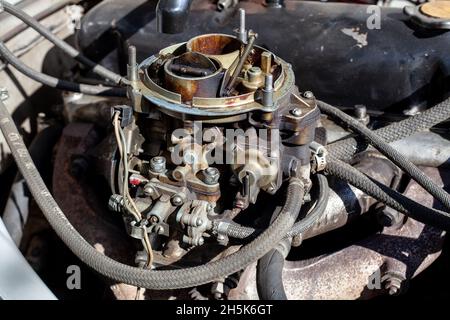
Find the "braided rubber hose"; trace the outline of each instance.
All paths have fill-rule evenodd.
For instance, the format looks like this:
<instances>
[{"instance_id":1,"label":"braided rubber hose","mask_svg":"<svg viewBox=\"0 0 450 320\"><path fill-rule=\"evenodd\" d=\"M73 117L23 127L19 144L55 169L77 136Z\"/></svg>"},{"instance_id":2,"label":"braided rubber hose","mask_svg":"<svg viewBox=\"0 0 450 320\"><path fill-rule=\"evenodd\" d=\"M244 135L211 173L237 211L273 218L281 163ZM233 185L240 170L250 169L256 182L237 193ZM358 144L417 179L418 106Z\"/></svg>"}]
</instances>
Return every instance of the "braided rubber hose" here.
<instances>
[{"instance_id":1,"label":"braided rubber hose","mask_svg":"<svg viewBox=\"0 0 450 320\"><path fill-rule=\"evenodd\" d=\"M408 198L394 190L368 177L355 168L348 164L337 159L329 158L327 165L326 172L354 186L375 199L398 211L423 223L428 224L440 229L450 230L450 214L436 209L426 207Z\"/></svg>"},{"instance_id":2,"label":"braided rubber hose","mask_svg":"<svg viewBox=\"0 0 450 320\"><path fill-rule=\"evenodd\" d=\"M412 135L415 133L429 129L438 124L450 118L450 99L446 99L438 104L426 110L421 113L379 129L374 132L388 143L402 139ZM335 158L349 163L356 154L365 150L368 145L365 139L361 137L354 137L335 142L327 145L327 151Z\"/></svg>"},{"instance_id":3,"label":"braided rubber hose","mask_svg":"<svg viewBox=\"0 0 450 320\"><path fill-rule=\"evenodd\" d=\"M56 36L49 30L42 25L37 20L30 16L22 10L4 1L2 3L4 11L14 16L19 19L55 45L71 57L90 68L95 73L106 79L110 80L117 84L127 82L127 80L121 76L96 63L80 53L80 52L70 45Z\"/></svg>"},{"instance_id":4,"label":"braided rubber hose","mask_svg":"<svg viewBox=\"0 0 450 320\"><path fill-rule=\"evenodd\" d=\"M23 63L9 51L2 41L0 44L0 54L4 59L7 62L13 66L19 71L30 78L38 82L51 87L69 91L85 93L90 95L113 96L126 96L126 90L123 88L116 88L92 85L82 84L76 83L55 78L32 69Z\"/></svg>"},{"instance_id":5,"label":"braided rubber hose","mask_svg":"<svg viewBox=\"0 0 450 320\"><path fill-rule=\"evenodd\" d=\"M327 206L330 192L330 186L329 188L327 177L322 174L316 174L317 182L319 189L319 193L315 207L311 211L306 217L299 221L295 223L291 230L288 233L286 237L293 237L301 234L312 227L323 214Z\"/></svg>"},{"instance_id":6,"label":"braided rubber hose","mask_svg":"<svg viewBox=\"0 0 450 320\"><path fill-rule=\"evenodd\" d=\"M340 120L349 126L354 131L363 136L372 145L396 165L402 169L405 172L421 186L443 204L448 209L450 209L450 195L446 192L427 176L410 161L378 135L357 120L335 107L318 100L317 102L319 109L324 113Z\"/></svg>"},{"instance_id":7,"label":"braided rubber hose","mask_svg":"<svg viewBox=\"0 0 450 320\"><path fill-rule=\"evenodd\" d=\"M156 271L129 266L116 261L95 250L75 229L68 220L51 195L34 165L32 160L14 123L4 104L0 102L0 128L4 135L19 169L23 176L34 198L45 216L56 233L77 257L100 274L117 281L140 287L158 290L164 290L193 287L214 281L241 270L261 257L278 244L292 227L299 214L304 193L303 183L298 179L294 178L289 181L285 205L276 219L268 228L253 241L242 247L239 251L218 260L199 266L176 270L168 270Z\"/></svg>"}]
</instances>

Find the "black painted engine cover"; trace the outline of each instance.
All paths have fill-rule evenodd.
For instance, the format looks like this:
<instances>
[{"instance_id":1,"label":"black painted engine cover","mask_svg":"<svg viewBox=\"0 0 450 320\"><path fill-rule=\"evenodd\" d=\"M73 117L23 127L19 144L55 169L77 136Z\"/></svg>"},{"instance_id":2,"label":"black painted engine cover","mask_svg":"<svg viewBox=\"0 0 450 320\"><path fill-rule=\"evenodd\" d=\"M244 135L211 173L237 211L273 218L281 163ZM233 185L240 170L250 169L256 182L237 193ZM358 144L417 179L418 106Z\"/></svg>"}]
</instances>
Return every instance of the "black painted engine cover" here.
<instances>
[{"instance_id":1,"label":"black painted engine cover","mask_svg":"<svg viewBox=\"0 0 450 320\"><path fill-rule=\"evenodd\" d=\"M408 21L401 9L381 8L381 18L380 29L368 30L367 21L372 12L367 5L294 1L285 1L285 8L278 9L264 7L262 3L244 2L239 3L247 12L247 26L259 33L257 44L266 47L293 65L297 84L301 90L311 90L322 100L345 107L363 104L373 111L389 110L399 112L410 106L425 106L440 99L448 90L450 36L448 32L422 29ZM85 54L106 66L124 74L126 69L126 46L133 43L138 49L138 58L142 60L171 44L186 41L196 35L207 33L227 33L232 34L238 23L236 11L216 12L214 2L202 0L194 1L185 32L177 35L160 34L156 30L155 10L156 2L140 0L131 1L115 0L106 0L89 11L84 18L78 35L78 44Z\"/></svg>"}]
</instances>

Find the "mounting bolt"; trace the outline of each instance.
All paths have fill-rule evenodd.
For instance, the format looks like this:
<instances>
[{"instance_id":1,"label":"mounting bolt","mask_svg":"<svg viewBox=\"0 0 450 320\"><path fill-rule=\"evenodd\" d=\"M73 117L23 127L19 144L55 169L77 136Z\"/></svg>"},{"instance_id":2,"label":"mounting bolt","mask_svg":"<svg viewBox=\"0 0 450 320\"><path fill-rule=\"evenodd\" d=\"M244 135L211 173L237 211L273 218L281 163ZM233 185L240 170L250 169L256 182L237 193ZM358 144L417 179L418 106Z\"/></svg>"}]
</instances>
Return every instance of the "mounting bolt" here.
<instances>
[{"instance_id":1,"label":"mounting bolt","mask_svg":"<svg viewBox=\"0 0 450 320\"><path fill-rule=\"evenodd\" d=\"M196 221L196 226L198 227L202 225L203 224L203 220L201 218L197 218Z\"/></svg>"},{"instance_id":2,"label":"mounting bolt","mask_svg":"<svg viewBox=\"0 0 450 320\"><path fill-rule=\"evenodd\" d=\"M150 220L150 223L155 224L159 222L159 218L157 216L153 215L152 215L149 220Z\"/></svg>"},{"instance_id":3,"label":"mounting bolt","mask_svg":"<svg viewBox=\"0 0 450 320\"><path fill-rule=\"evenodd\" d=\"M305 91L303 94L303 97L307 99L313 99L314 97L314 96L313 92L309 91Z\"/></svg>"},{"instance_id":4,"label":"mounting bolt","mask_svg":"<svg viewBox=\"0 0 450 320\"><path fill-rule=\"evenodd\" d=\"M129 46L128 51L128 79L132 82L136 81L137 79L137 68L136 51L136 47L134 46Z\"/></svg>"},{"instance_id":5,"label":"mounting bolt","mask_svg":"<svg viewBox=\"0 0 450 320\"><path fill-rule=\"evenodd\" d=\"M272 107L274 104L273 97L274 93L273 84L273 75L271 74L266 74L265 77L265 84L263 90L262 89L263 94L262 99L262 103L264 107Z\"/></svg>"},{"instance_id":6,"label":"mounting bolt","mask_svg":"<svg viewBox=\"0 0 450 320\"><path fill-rule=\"evenodd\" d=\"M366 125L370 122L370 118L368 114L367 115L367 110L366 106L362 105L355 105L354 110L354 114L356 119L360 122Z\"/></svg>"},{"instance_id":7,"label":"mounting bolt","mask_svg":"<svg viewBox=\"0 0 450 320\"><path fill-rule=\"evenodd\" d=\"M239 11L239 16L240 22L238 30L237 29L238 38L243 44L247 44L248 40L248 34L246 28L246 20L245 22L246 15L245 10L242 8L240 8Z\"/></svg>"},{"instance_id":8,"label":"mounting bolt","mask_svg":"<svg viewBox=\"0 0 450 320\"><path fill-rule=\"evenodd\" d=\"M181 206L184 202L184 200L182 196L178 194L177 194L172 197L171 202L174 206Z\"/></svg>"},{"instance_id":9,"label":"mounting bolt","mask_svg":"<svg viewBox=\"0 0 450 320\"><path fill-rule=\"evenodd\" d=\"M298 117L300 117L302 114L302 112L300 108L295 108L290 111L290 112L293 116Z\"/></svg>"},{"instance_id":10,"label":"mounting bolt","mask_svg":"<svg viewBox=\"0 0 450 320\"><path fill-rule=\"evenodd\" d=\"M159 234L163 234L165 231L164 227L160 225L155 228L155 233Z\"/></svg>"},{"instance_id":11,"label":"mounting bolt","mask_svg":"<svg viewBox=\"0 0 450 320\"><path fill-rule=\"evenodd\" d=\"M165 158L161 156L156 156L158 157L153 157L150 161L150 170L156 173L161 173L165 172L166 168L166 160Z\"/></svg>"},{"instance_id":12,"label":"mounting bolt","mask_svg":"<svg viewBox=\"0 0 450 320\"><path fill-rule=\"evenodd\" d=\"M203 171L204 179L204 183L209 185L213 185L217 183L218 183L220 176L219 170L217 168L211 167L209 167Z\"/></svg>"},{"instance_id":13,"label":"mounting bolt","mask_svg":"<svg viewBox=\"0 0 450 320\"><path fill-rule=\"evenodd\" d=\"M111 211L118 212L122 212L124 205L124 201L123 196L122 196L118 194L115 194L111 195L108 202L108 206Z\"/></svg>"},{"instance_id":14,"label":"mounting bolt","mask_svg":"<svg viewBox=\"0 0 450 320\"><path fill-rule=\"evenodd\" d=\"M7 89L3 87L0 87L0 101L6 101L9 97L9 93Z\"/></svg>"},{"instance_id":15,"label":"mounting bolt","mask_svg":"<svg viewBox=\"0 0 450 320\"><path fill-rule=\"evenodd\" d=\"M399 276L393 275L389 275L386 280L384 286L387 291L388 291L389 295L393 296L395 295L399 295L401 291L403 279L402 280Z\"/></svg>"},{"instance_id":16,"label":"mounting bolt","mask_svg":"<svg viewBox=\"0 0 450 320\"><path fill-rule=\"evenodd\" d=\"M143 190L145 195L149 197L150 197L154 198L153 197L157 196L157 192L155 188L150 184L148 184L144 186L144 190Z\"/></svg>"}]
</instances>

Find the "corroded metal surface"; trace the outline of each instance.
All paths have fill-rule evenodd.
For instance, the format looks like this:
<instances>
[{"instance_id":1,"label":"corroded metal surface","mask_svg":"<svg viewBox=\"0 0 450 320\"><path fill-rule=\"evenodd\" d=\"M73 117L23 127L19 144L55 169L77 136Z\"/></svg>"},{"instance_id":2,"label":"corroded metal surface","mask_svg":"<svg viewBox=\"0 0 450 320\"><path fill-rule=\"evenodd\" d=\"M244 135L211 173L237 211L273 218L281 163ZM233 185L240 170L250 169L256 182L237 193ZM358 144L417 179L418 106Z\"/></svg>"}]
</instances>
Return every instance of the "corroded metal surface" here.
<instances>
[{"instance_id":1,"label":"corroded metal surface","mask_svg":"<svg viewBox=\"0 0 450 320\"><path fill-rule=\"evenodd\" d=\"M223 75L223 71L219 62L195 52L187 52L179 56L171 59L166 62L164 66L164 78L165 88L180 95L183 102L192 101L193 97L214 97L218 94Z\"/></svg>"},{"instance_id":2,"label":"corroded metal surface","mask_svg":"<svg viewBox=\"0 0 450 320\"><path fill-rule=\"evenodd\" d=\"M238 56L241 44L235 37L227 35L221 34L210 34L206 35L202 35L195 37L188 41L186 45L188 51L197 52L207 55L207 56L217 58L222 64L224 68L229 69Z\"/></svg>"},{"instance_id":3,"label":"corroded metal surface","mask_svg":"<svg viewBox=\"0 0 450 320\"><path fill-rule=\"evenodd\" d=\"M416 276L428 267L438 258L441 253L445 232L423 224L409 217L404 224L398 227L392 227L384 228L382 232L365 239L334 253L300 261L286 261L283 272L283 281L288 299L367 299L383 294L396 294L407 289L409 280ZM230 299L258 299L256 288L256 269L254 264L246 269L242 276L238 287L230 293ZM408 185L405 195L424 205L431 207L437 207L432 197L421 188L417 183L412 182ZM450 172L431 168L423 168L424 172L441 186L450 176ZM370 285L374 276L379 270L381 287L374 287Z\"/></svg>"},{"instance_id":4,"label":"corroded metal surface","mask_svg":"<svg viewBox=\"0 0 450 320\"><path fill-rule=\"evenodd\" d=\"M319 235L343 226L353 219L367 212L376 202L373 198L365 194L360 190L341 181L336 181L331 188L327 206L321 218L309 229L303 235L303 239L307 239ZM355 166L359 170L383 184L388 185L392 185L396 179L398 171L387 159L379 156L379 154L366 153Z\"/></svg>"}]
</instances>

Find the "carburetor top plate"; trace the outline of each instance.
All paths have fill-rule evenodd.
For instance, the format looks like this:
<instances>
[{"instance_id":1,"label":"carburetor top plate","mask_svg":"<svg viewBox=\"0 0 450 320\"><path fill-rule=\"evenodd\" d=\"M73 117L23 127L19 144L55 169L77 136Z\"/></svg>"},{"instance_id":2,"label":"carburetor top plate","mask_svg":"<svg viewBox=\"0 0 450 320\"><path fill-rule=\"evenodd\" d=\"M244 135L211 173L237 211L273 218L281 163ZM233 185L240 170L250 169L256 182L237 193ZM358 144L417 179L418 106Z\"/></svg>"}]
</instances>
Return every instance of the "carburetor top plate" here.
<instances>
[{"instance_id":1,"label":"carburetor top plate","mask_svg":"<svg viewBox=\"0 0 450 320\"><path fill-rule=\"evenodd\" d=\"M189 117L214 118L223 121L234 121L249 112L257 110L272 112L276 110L281 101L288 99L295 84L295 78L290 64L284 61L269 51L259 46L252 46L247 57L242 58L245 47L235 36L220 34L209 34L196 37L187 42L173 45L146 59L139 65L137 81L132 84L131 94L146 99L133 99L141 103L135 103L135 111L143 113L151 113L151 108L156 106L161 111L174 117L183 118ZM273 91L273 105L263 104L263 97L266 84L265 79L269 73L273 82L269 85ZM229 92L225 91L226 87L235 72L237 80L235 85ZM241 69L239 65L241 59L245 60Z\"/></svg>"}]
</instances>

